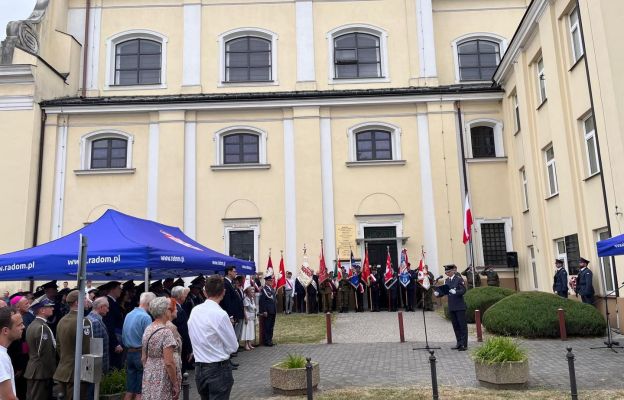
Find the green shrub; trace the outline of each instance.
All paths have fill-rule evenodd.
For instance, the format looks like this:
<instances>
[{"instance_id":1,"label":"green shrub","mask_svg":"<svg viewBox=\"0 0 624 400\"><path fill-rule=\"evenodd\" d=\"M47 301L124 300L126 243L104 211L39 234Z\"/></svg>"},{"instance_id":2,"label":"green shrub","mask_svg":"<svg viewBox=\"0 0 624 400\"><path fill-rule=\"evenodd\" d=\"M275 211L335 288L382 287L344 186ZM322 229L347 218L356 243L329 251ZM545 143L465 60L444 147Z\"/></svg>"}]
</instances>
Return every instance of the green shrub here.
<instances>
[{"instance_id":1,"label":"green shrub","mask_svg":"<svg viewBox=\"0 0 624 400\"><path fill-rule=\"evenodd\" d=\"M475 310L480 309L482 317L487 309L502 299L515 293L515 291L507 288L488 286L484 287L479 287L468 290L464 296L464 299L467 305L466 319L468 323L475 323ZM445 318L450 319L450 315L448 311L448 305L444 305Z\"/></svg>"},{"instance_id":2,"label":"green shrub","mask_svg":"<svg viewBox=\"0 0 624 400\"><path fill-rule=\"evenodd\" d=\"M568 336L600 336L604 334L606 327L606 320L595 307L572 300L562 298L556 295L542 292L522 292L505 298L489 308L483 317L483 323L489 332L501 335L522 336L528 338L537 338L560 337L557 309L561 308L565 310L566 329Z\"/></svg>"},{"instance_id":3,"label":"green shrub","mask_svg":"<svg viewBox=\"0 0 624 400\"><path fill-rule=\"evenodd\" d=\"M102 379L100 386L100 395L106 395L122 393L125 391L126 385L126 373L125 369L113 369L106 374Z\"/></svg>"},{"instance_id":4,"label":"green shrub","mask_svg":"<svg viewBox=\"0 0 624 400\"><path fill-rule=\"evenodd\" d=\"M527 356L525 351L519 347L516 341L508 337L492 337L487 339L483 345L476 349L473 353L473 357L476 361L487 364L506 362L516 362L525 360Z\"/></svg>"},{"instance_id":5,"label":"green shrub","mask_svg":"<svg viewBox=\"0 0 624 400\"><path fill-rule=\"evenodd\" d=\"M287 357L281 362L280 366L287 369L305 368L306 364L306 358L300 355L288 353Z\"/></svg>"}]
</instances>

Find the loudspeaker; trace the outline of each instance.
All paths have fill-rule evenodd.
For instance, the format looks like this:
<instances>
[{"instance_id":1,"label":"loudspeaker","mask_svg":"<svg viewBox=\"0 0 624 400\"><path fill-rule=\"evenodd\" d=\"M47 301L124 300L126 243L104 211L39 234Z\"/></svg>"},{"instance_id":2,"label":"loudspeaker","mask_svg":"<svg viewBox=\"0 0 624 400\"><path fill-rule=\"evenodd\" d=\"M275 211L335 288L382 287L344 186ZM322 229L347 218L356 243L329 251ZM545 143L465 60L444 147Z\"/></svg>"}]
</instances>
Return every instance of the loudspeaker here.
<instances>
[{"instance_id":1,"label":"loudspeaker","mask_svg":"<svg viewBox=\"0 0 624 400\"><path fill-rule=\"evenodd\" d=\"M506 255L507 262L507 266L510 268L518 268L518 256L517 252L507 252Z\"/></svg>"}]
</instances>

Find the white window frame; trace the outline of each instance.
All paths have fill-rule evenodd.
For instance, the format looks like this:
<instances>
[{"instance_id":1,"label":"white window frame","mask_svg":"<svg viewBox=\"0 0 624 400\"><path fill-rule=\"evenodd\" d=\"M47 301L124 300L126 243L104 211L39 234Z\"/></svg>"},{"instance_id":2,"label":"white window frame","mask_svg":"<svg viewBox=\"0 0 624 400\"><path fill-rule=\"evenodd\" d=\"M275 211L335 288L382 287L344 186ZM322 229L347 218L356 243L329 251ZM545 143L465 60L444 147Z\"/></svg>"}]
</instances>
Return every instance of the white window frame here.
<instances>
[{"instance_id":1,"label":"white window frame","mask_svg":"<svg viewBox=\"0 0 624 400\"><path fill-rule=\"evenodd\" d=\"M588 176L592 176L598 174L600 171L599 158L598 151L597 140L595 132L595 126L596 122L593 114L591 114L583 119L582 123L584 135L584 141L586 153L587 165ZM591 164L591 154L589 146L589 140L593 140L594 144L593 155L595 159L596 169L595 171L592 171ZM587 128L587 123L589 119L593 119L594 128L588 132Z\"/></svg>"},{"instance_id":2,"label":"white window frame","mask_svg":"<svg viewBox=\"0 0 624 400\"><path fill-rule=\"evenodd\" d=\"M567 255L567 251L565 243L565 238L559 238L554 240L554 249L555 259L558 259L563 261L564 263L564 267L569 276L569 273ZM563 252L559 251L559 244L562 243L563 245Z\"/></svg>"},{"instance_id":3,"label":"white window frame","mask_svg":"<svg viewBox=\"0 0 624 400\"><path fill-rule=\"evenodd\" d=\"M554 152L554 148L552 144L551 144L546 147L543 150L544 159L546 168L546 181L548 192L548 197L556 196L559 192L558 187L558 183L556 167L556 156ZM553 153L553 157L550 161L548 158L548 150L552 149ZM554 189L551 185L550 181L551 182L550 178L551 170L553 175Z\"/></svg>"},{"instance_id":4,"label":"white window frame","mask_svg":"<svg viewBox=\"0 0 624 400\"><path fill-rule=\"evenodd\" d=\"M539 56L541 57L536 61L535 65L537 82L537 87L539 106L547 100L546 87L546 82L543 57Z\"/></svg>"},{"instance_id":5,"label":"white window frame","mask_svg":"<svg viewBox=\"0 0 624 400\"><path fill-rule=\"evenodd\" d=\"M517 133L521 130L520 113L518 97L517 92L512 95L513 108L514 128L514 132Z\"/></svg>"},{"instance_id":6,"label":"white window frame","mask_svg":"<svg viewBox=\"0 0 624 400\"><path fill-rule=\"evenodd\" d=\"M156 31L144 29L134 29L121 32L107 38L106 43L106 63L105 90L127 90L162 89L168 88L166 80L167 74L167 48L168 38L164 35ZM122 42L135 39L143 39L155 41L161 43L161 71L160 84L146 85L115 85L115 78L116 46Z\"/></svg>"},{"instance_id":7,"label":"white window frame","mask_svg":"<svg viewBox=\"0 0 624 400\"><path fill-rule=\"evenodd\" d=\"M483 81L462 81L460 76L459 61L458 46L464 42L474 40L481 39L496 42L499 44L499 49L500 57L499 64L503 57L508 45L507 39L497 34L489 32L474 32L455 38L451 43L455 73L455 83L472 83L491 82L491 80Z\"/></svg>"},{"instance_id":8,"label":"white window frame","mask_svg":"<svg viewBox=\"0 0 624 400\"><path fill-rule=\"evenodd\" d=\"M267 164L267 132L261 129L251 126L246 126L243 125L239 126L232 126L224 128L214 133L214 140L216 144L215 149L215 166L225 166L235 168L247 168L255 166L262 166ZM257 135L259 138L259 163L228 164L224 164L223 159L223 138L228 135L237 133L245 133Z\"/></svg>"},{"instance_id":9,"label":"white window frame","mask_svg":"<svg viewBox=\"0 0 624 400\"><path fill-rule=\"evenodd\" d=\"M597 256L599 260L602 280L604 293L606 295L612 291L618 286L615 280L614 265L612 256L606 257L599 257ZM607 286L607 281L605 271L605 260L609 260L609 267L611 270L611 290ZM596 241L607 239L609 237L601 238L601 234L605 234L608 233L607 227L596 231ZM615 293L611 294L615 296Z\"/></svg>"},{"instance_id":10,"label":"white window frame","mask_svg":"<svg viewBox=\"0 0 624 400\"><path fill-rule=\"evenodd\" d=\"M326 38L328 45L328 81L329 85L340 84L365 83L390 82L390 77L388 61L388 33L383 29L372 25L362 24L350 24L338 27L328 32ZM335 79L334 51L334 41L336 37L350 33L361 33L370 34L378 37L380 45L381 71L381 77L371 78Z\"/></svg>"},{"instance_id":11,"label":"white window frame","mask_svg":"<svg viewBox=\"0 0 624 400\"><path fill-rule=\"evenodd\" d=\"M537 274L537 267L535 253L535 249L533 245L529 245L531 246L528 246L528 263L533 276L533 285L535 290L539 290L539 280Z\"/></svg>"},{"instance_id":12,"label":"white window frame","mask_svg":"<svg viewBox=\"0 0 624 400\"><path fill-rule=\"evenodd\" d=\"M259 248L260 226L260 218L232 218L230 219L223 219L224 239L224 254L229 254L229 246L230 242L229 235L231 231L254 231L254 257L253 261L258 265L259 259Z\"/></svg>"},{"instance_id":13,"label":"white window frame","mask_svg":"<svg viewBox=\"0 0 624 400\"><path fill-rule=\"evenodd\" d=\"M529 210L529 200L528 185L528 181L525 167L520 168L520 175L522 187L523 210L525 212Z\"/></svg>"},{"instance_id":14,"label":"white window frame","mask_svg":"<svg viewBox=\"0 0 624 400\"><path fill-rule=\"evenodd\" d=\"M504 223L506 250L508 252L513 252L512 228L513 226L511 217L502 217L500 218L491 219L483 218L479 218L475 219L475 232L474 241L477 265L485 265L484 262L483 243L481 233L481 225L485 223L487 224L492 223Z\"/></svg>"},{"instance_id":15,"label":"white window frame","mask_svg":"<svg viewBox=\"0 0 624 400\"><path fill-rule=\"evenodd\" d=\"M491 158L473 158L471 134L471 127L485 126L492 127L494 132L495 150L495 158L501 158L505 156L503 141L503 123L500 121L492 119L485 119L481 119L471 120L466 123L466 133L465 138L466 158L468 158L472 161L486 161Z\"/></svg>"},{"instance_id":16,"label":"white window frame","mask_svg":"<svg viewBox=\"0 0 624 400\"><path fill-rule=\"evenodd\" d=\"M112 170L132 169L132 160L134 137L130 134L119 130L111 129L107 129L105 130L99 130L83 135L80 140L80 169L84 171L104 172ZM90 164L91 162L91 145L93 141L107 138L115 138L127 140L126 166L123 168L102 168L92 169Z\"/></svg>"},{"instance_id":17,"label":"white window frame","mask_svg":"<svg viewBox=\"0 0 624 400\"><path fill-rule=\"evenodd\" d=\"M231 30L218 35L219 58L219 76L217 84L218 87L243 86L274 86L279 85L278 72L278 34L266 29L255 27L245 27ZM227 82L225 71L226 62L225 57L225 45L227 41L246 36L252 36L271 41L271 81L261 82Z\"/></svg>"},{"instance_id":18,"label":"white window frame","mask_svg":"<svg viewBox=\"0 0 624 400\"><path fill-rule=\"evenodd\" d=\"M579 21L580 17L578 7L576 7L569 13L568 17L570 34L570 43L571 47L572 63L575 64L584 54L584 50L581 35L581 30ZM576 54L575 42L577 41L580 53ZM576 22L572 22L572 17L576 12Z\"/></svg>"},{"instance_id":19,"label":"white window frame","mask_svg":"<svg viewBox=\"0 0 624 400\"><path fill-rule=\"evenodd\" d=\"M401 129L397 126L383 122L364 122L348 128L347 132L349 148L348 161L355 163L380 163L389 162L386 160L375 160L357 161L357 146L356 135L363 131L377 129L389 131L391 135L391 143L392 157L390 161L397 161L402 160L401 155Z\"/></svg>"}]
</instances>

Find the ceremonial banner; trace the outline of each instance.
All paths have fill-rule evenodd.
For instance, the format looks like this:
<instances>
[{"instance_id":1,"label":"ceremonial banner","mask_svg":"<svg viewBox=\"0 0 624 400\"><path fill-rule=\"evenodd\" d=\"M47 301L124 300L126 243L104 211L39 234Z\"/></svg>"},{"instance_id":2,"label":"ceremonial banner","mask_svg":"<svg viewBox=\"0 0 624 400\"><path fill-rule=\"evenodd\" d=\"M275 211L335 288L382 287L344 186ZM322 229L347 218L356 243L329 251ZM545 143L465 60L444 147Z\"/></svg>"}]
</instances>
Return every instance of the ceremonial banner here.
<instances>
[{"instance_id":1,"label":"ceremonial banner","mask_svg":"<svg viewBox=\"0 0 624 400\"><path fill-rule=\"evenodd\" d=\"M300 267L299 273L297 279L304 287L307 287L313 280L313 272L309 267L307 256L304 255L303 262L301 266Z\"/></svg>"},{"instance_id":2,"label":"ceremonial banner","mask_svg":"<svg viewBox=\"0 0 624 400\"><path fill-rule=\"evenodd\" d=\"M350 262L349 277L349 281L352 286L356 289L357 289L360 283L359 276L356 271L354 267L358 266L355 261L352 250L350 253Z\"/></svg>"},{"instance_id":3,"label":"ceremonial banner","mask_svg":"<svg viewBox=\"0 0 624 400\"><path fill-rule=\"evenodd\" d=\"M279 270L279 276L277 280L277 289L278 289L286 285L286 276L284 263L283 254L280 261Z\"/></svg>"},{"instance_id":4,"label":"ceremonial banner","mask_svg":"<svg viewBox=\"0 0 624 400\"><path fill-rule=\"evenodd\" d=\"M386 288L387 289L391 288L396 282L397 280L394 276L394 272L392 266L391 259L389 251L388 251L387 255L386 268L384 276L384 284Z\"/></svg>"},{"instance_id":5,"label":"ceremonial banner","mask_svg":"<svg viewBox=\"0 0 624 400\"><path fill-rule=\"evenodd\" d=\"M426 252L422 251L421 258L419 263L418 272L418 281L425 290L429 289L431 285L430 278L428 273L428 269L425 265L424 256L425 258L425 253Z\"/></svg>"},{"instance_id":6,"label":"ceremonial banner","mask_svg":"<svg viewBox=\"0 0 624 400\"><path fill-rule=\"evenodd\" d=\"M365 253L365 257L362 270L362 279L365 283L366 285L370 285L370 279L374 282L376 281L375 277L371 273L369 262L368 253L368 248L366 247Z\"/></svg>"},{"instance_id":7,"label":"ceremonial banner","mask_svg":"<svg viewBox=\"0 0 624 400\"><path fill-rule=\"evenodd\" d=\"M341 279L342 281L342 269L340 261L339 257L335 265L334 276L334 282L336 286L337 288Z\"/></svg>"},{"instance_id":8,"label":"ceremonial banner","mask_svg":"<svg viewBox=\"0 0 624 400\"><path fill-rule=\"evenodd\" d=\"M325 261L323 248L322 245L322 241L321 243L321 253L320 257L319 274L319 283L323 283L325 281L329 279L329 275L327 269Z\"/></svg>"},{"instance_id":9,"label":"ceremonial banner","mask_svg":"<svg viewBox=\"0 0 624 400\"><path fill-rule=\"evenodd\" d=\"M265 278L269 276L273 276L274 278L274 273L271 256L269 253L268 263L267 261L267 266L265 274ZM272 287L275 287L276 283L276 281L277 280L273 279Z\"/></svg>"},{"instance_id":10,"label":"ceremonial banner","mask_svg":"<svg viewBox=\"0 0 624 400\"><path fill-rule=\"evenodd\" d=\"M408 259L407 250L403 249L401 253L399 276L400 283L406 288L409 284L411 279Z\"/></svg>"}]
</instances>

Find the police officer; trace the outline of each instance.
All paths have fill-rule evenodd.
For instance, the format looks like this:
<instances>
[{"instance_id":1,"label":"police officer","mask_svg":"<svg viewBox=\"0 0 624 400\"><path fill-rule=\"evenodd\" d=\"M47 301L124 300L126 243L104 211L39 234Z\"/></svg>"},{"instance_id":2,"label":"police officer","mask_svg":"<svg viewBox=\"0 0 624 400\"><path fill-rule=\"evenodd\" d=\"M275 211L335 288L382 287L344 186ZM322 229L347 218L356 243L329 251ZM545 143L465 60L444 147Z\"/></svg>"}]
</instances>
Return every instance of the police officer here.
<instances>
[{"instance_id":1,"label":"police officer","mask_svg":"<svg viewBox=\"0 0 624 400\"><path fill-rule=\"evenodd\" d=\"M409 274L410 278L409 283L406 287L407 302L406 305L406 311L415 311L415 303L417 304L419 299L415 297L416 293L416 289L419 285L418 284L418 276L417 272L413 270L409 270ZM408 263L408 267L411 265Z\"/></svg>"},{"instance_id":2,"label":"police officer","mask_svg":"<svg viewBox=\"0 0 624 400\"><path fill-rule=\"evenodd\" d=\"M469 290L475 287L480 287L481 285L481 279L479 274L476 270L475 271L473 266L471 265L462 272L462 276L463 275L467 277L467 289ZM473 281L473 277L474 275L474 279Z\"/></svg>"},{"instance_id":3,"label":"police officer","mask_svg":"<svg viewBox=\"0 0 624 400\"><path fill-rule=\"evenodd\" d=\"M564 263L563 260L557 259L555 261L555 265L557 269L554 277L553 288L553 292L554 292L561 297L568 298L568 276L567 272L564 267Z\"/></svg>"},{"instance_id":4,"label":"police officer","mask_svg":"<svg viewBox=\"0 0 624 400\"><path fill-rule=\"evenodd\" d=\"M593 304L593 298L595 293L593 286L593 275L591 271L588 267L589 260L581 257L579 262L580 270L577 276L575 291L577 296L581 295L582 302L588 304Z\"/></svg>"},{"instance_id":5,"label":"police officer","mask_svg":"<svg viewBox=\"0 0 624 400\"><path fill-rule=\"evenodd\" d=\"M273 334L277 310L275 291L272 286L273 284L273 276L270 275L265 277L265 284L261 291L259 302L259 312L264 318L264 345L270 347L274 345L273 340Z\"/></svg>"},{"instance_id":6,"label":"police officer","mask_svg":"<svg viewBox=\"0 0 624 400\"><path fill-rule=\"evenodd\" d=\"M30 324L26 333L26 340L29 350L29 360L24 375L27 381L27 399L32 400L47 400L52 398L53 377L56 369L56 342L54 334L48 324L47 319L53 315L55 304L45 295L34 301L30 308L36 318Z\"/></svg>"},{"instance_id":7,"label":"police officer","mask_svg":"<svg viewBox=\"0 0 624 400\"><path fill-rule=\"evenodd\" d=\"M379 305L380 295L380 282L377 278L377 267L372 265L371 270L371 277L369 282L371 297L371 312L378 312L380 304Z\"/></svg>"},{"instance_id":8,"label":"police officer","mask_svg":"<svg viewBox=\"0 0 624 400\"><path fill-rule=\"evenodd\" d=\"M488 266L480 273L482 274L480 275L487 276L487 285L489 286L493 286L497 287L500 286L500 282L499 277L497 273L494 269L493 266Z\"/></svg>"},{"instance_id":9,"label":"police officer","mask_svg":"<svg viewBox=\"0 0 624 400\"><path fill-rule=\"evenodd\" d=\"M448 309L450 314L454 332L456 337L457 343L452 349L463 351L467 350L468 331L467 327L466 312L467 307L463 297L466 291L465 283L461 275L457 271L457 267L453 264L444 266L446 277L445 284L448 288ZM440 289L436 289L433 294L437 297L441 297L445 295Z\"/></svg>"}]
</instances>

